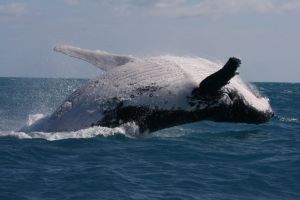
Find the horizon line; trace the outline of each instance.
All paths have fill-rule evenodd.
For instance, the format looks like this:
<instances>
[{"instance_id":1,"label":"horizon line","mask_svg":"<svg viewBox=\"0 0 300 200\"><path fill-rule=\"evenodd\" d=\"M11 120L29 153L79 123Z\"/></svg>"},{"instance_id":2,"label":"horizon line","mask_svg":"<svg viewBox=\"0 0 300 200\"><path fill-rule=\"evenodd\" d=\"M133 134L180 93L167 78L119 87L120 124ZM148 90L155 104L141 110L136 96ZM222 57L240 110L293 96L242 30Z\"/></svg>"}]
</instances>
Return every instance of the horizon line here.
<instances>
[{"instance_id":1,"label":"horizon line","mask_svg":"<svg viewBox=\"0 0 300 200\"><path fill-rule=\"evenodd\" d=\"M17 76L0 76L0 78L13 78L11 79L15 78L32 79L74 79L89 80L97 77L98 76L90 78L86 77L40 77L32 76L34 77L24 76L25 77ZM300 84L300 82L296 82L290 81L291 82L277 81L247 81L243 80L246 82L255 83L277 83L281 84L279 83L296 84Z\"/></svg>"}]
</instances>

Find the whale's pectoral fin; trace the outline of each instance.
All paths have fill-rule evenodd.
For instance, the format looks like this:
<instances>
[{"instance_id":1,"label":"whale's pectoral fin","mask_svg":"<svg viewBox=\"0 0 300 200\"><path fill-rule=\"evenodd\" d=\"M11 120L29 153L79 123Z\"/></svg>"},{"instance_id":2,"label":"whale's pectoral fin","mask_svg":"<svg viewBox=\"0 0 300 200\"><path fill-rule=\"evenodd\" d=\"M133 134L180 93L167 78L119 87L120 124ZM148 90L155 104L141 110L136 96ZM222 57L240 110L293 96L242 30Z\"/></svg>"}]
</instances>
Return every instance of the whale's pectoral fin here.
<instances>
[{"instance_id":1,"label":"whale's pectoral fin","mask_svg":"<svg viewBox=\"0 0 300 200\"><path fill-rule=\"evenodd\" d=\"M200 95L213 94L220 90L222 87L229 83L230 79L231 79L236 75L238 74L237 69L240 65L241 64L241 60L237 58L233 57L231 57L224 66L223 68L207 77L200 83L199 88L196 88L193 92L193 94Z\"/></svg>"},{"instance_id":2,"label":"whale's pectoral fin","mask_svg":"<svg viewBox=\"0 0 300 200\"><path fill-rule=\"evenodd\" d=\"M127 56L111 54L104 51L96 50L94 51L75 47L66 45L62 46L56 47L55 46L54 51L62 53L66 55L80 59L88 62L101 69L105 71L108 71L113 68L116 67L124 65L129 62L132 62L136 59L131 56Z\"/></svg>"}]
</instances>

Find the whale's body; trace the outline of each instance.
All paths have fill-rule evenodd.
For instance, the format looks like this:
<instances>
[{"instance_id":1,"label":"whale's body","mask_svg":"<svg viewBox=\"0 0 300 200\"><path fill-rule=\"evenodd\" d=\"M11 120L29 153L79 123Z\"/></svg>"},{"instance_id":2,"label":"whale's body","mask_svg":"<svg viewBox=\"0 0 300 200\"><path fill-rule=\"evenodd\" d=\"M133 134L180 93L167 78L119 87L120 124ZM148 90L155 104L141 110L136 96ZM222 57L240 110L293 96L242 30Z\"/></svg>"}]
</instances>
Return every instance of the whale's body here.
<instances>
[{"instance_id":1,"label":"whale's body","mask_svg":"<svg viewBox=\"0 0 300 200\"><path fill-rule=\"evenodd\" d=\"M106 72L88 82L71 94L53 114L42 119L30 126L23 129L26 131L71 131L98 125L100 126L115 127L128 122L135 122L140 128L141 132L148 131L154 131L176 125L207 119L217 121L228 121L254 123L260 123L266 121L270 118L272 111L268 99L261 97L242 82L239 76L235 76L225 85L215 93L196 96L195 92L201 82L206 78L223 67L218 64L202 58L191 58L167 56L155 57L140 59L129 56L120 56L98 51L90 51L68 46L62 46L54 50L88 61ZM232 117L235 112L230 113L236 106L235 99L241 99L248 110L245 115L254 110L257 115L250 116L258 119L248 119L242 113L238 113L242 116ZM243 107L237 109L245 109Z\"/></svg>"}]
</instances>

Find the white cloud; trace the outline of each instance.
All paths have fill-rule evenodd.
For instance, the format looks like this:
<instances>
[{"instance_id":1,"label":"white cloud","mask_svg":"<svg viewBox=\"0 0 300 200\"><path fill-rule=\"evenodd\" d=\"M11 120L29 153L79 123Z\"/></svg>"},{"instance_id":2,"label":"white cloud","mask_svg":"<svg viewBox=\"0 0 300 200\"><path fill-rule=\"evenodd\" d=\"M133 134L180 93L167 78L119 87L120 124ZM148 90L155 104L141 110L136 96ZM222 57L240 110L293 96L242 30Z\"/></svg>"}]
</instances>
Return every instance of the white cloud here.
<instances>
[{"instance_id":1,"label":"white cloud","mask_svg":"<svg viewBox=\"0 0 300 200\"><path fill-rule=\"evenodd\" d=\"M300 1L292 1L290 2L289 2L283 5L285 6L282 7L283 11L289 12L287 11L300 11Z\"/></svg>"},{"instance_id":2,"label":"white cloud","mask_svg":"<svg viewBox=\"0 0 300 200\"><path fill-rule=\"evenodd\" d=\"M23 3L11 3L9 4L0 4L0 16L2 15L7 16L11 16L15 17L16 16L20 16L24 14L25 12L26 14L27 8L27 4Z\"/></svg>"},{"instance_id":3,"label":"white cloud","mask_svg":"<svg viewBox=\"0 0 300 200\"><path fill-rule=\"evenodd\" d=\"M172 7L176 6L180 6L187 3L187 1L185 0L158 0L154 5L155 7L162 8Z\"/></svg>"},{"instance_id":4,"label":"white cloud","mask_svg":"<svg viewBox=\"0 0 300 200\"><path fill-rule=\"evenodd\" d=\"M157 6L157 10L154 10L156 14L164 15L177 16L210 16L217 17L229 14L240 13L254 12L259 13L263 13L274 12L282 9L282 5L278 4L277 0L203 0L197 3L189 3L189 1L183 1L183 0L179 3L175 4L171 3L170 4L166 4L167 0L161 0L165 5L164 7Z\"/></svg>"},{"instance_id":5,"label":"white cloud","mask_svg":"<svg viewBox=\"0 0 300 200\"><path fill-rule=\"evenodd\" d=\"M81 0L65 0L65 2L69 5L74 6L79 5L80 1Z\"/></svg>"},{"instance_id":6,"label":"white cloud","mask_svg":"<svg viewBox=\"0 0 300 200\"><path fill-rule=\"evenodd\" d=\"M179 16L203 16L218 17L230 14L243 13L277 13L296 12L300 11L300 0L236 0L200 0L196 1L192 0L151 0L153 1L145 0L101 0L109 4L113 4L114 7L120 7L129 9L133 7L144 7L150 13L156 15Z\"/></svg>"}]
</instances>

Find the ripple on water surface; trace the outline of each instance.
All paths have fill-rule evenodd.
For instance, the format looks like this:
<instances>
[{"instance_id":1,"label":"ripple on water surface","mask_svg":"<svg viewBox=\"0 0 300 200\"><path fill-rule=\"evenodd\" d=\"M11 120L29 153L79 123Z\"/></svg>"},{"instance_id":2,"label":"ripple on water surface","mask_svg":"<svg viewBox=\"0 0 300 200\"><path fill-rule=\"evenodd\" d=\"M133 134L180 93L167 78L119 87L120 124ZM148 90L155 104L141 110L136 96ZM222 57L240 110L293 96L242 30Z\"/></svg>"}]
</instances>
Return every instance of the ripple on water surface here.
<instances>
[{"instance_id":1,"label":"ripple on water surface","mask_svg":"<svg viewBox=\"0 0 300 200\"><path fill-rule=\"evenodd\" d=\"M182 199L300 199L300 157L300 126L299 122L300 116L300 84L290 84L260 83L255 86L270 98L276 116L269 123L258 125L215 123L206 121L172 128L145 135L136 135L133 126L106 129L102 127L96 127L73 132L49 133L23 133L14 131L26 124L27 116L38 113L51 113L64 98L75 88L82 84L85 80L11 79L0 79L0 158L0 199ZM34 102L32 96L39 101Z\"/></svg>"}]
</instances>

